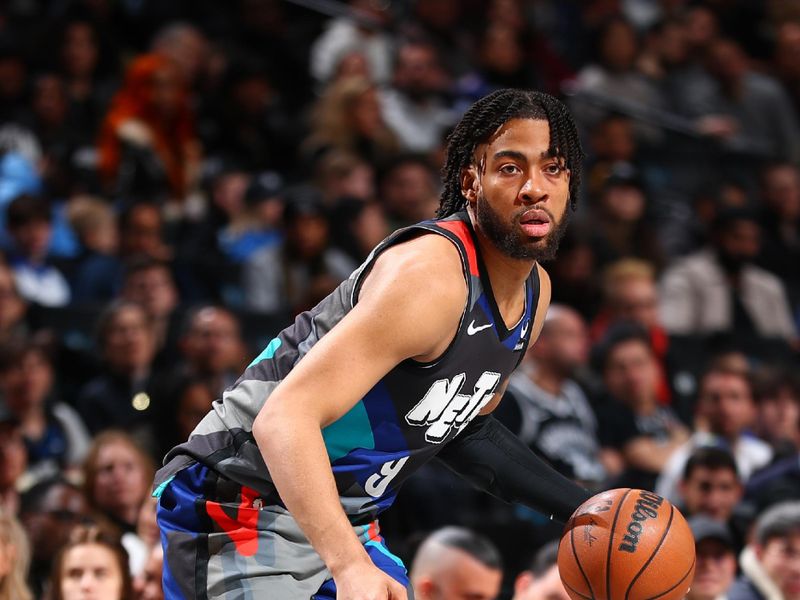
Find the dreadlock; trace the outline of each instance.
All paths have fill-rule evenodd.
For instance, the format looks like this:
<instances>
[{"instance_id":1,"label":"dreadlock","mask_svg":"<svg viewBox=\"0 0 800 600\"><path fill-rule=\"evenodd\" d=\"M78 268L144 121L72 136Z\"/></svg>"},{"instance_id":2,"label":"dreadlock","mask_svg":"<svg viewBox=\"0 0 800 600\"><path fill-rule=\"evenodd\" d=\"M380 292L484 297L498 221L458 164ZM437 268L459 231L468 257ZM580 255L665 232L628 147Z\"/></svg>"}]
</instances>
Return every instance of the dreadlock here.
<instances>
[{"instance_id":1,"label":"dreadlock","mask_svg":"<svg viewBox=\"0 0 800 600\"><path fill-rule=\"evenodd\" d=\"M569 190L571 205L574 210L580 184L580 170L584 155L577 132L575 123L564 104L552 96L541 92L512 89L503 89L494 92L479 100L469 108L448 138L445 164L442 170L444 185L437 214L440 219L465 209L467 201L461 192L461 175L463 170L472 164L475 147L486 141L509 120L516 118L527 118L548 121L550 128L550 152L555 156L562 157L570 174Z\"/></svg>"}]
</instances>

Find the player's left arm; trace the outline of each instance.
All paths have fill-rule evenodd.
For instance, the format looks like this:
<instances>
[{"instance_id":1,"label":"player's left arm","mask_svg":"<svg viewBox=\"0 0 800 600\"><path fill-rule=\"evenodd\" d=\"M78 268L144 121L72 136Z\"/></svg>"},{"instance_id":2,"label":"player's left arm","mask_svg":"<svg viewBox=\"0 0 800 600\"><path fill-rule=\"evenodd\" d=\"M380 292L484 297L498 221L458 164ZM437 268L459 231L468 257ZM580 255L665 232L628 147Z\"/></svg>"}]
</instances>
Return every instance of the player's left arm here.
<instances>
[{"instance_id":1,"label":"player's left arm","mask_svg":"<svg viewBox=\"0 0 800 600\"><path fill-rule=\"evenodd\" d=\"M589 492L559 473L535 454L510 431L490 414L499 403L508 383L506 379L493 398L475 419L452 441L443 448L438 456L447 466L479 488L507 502L520 502L545 513L562 522L566 522L578 506L591 497ZM540 277L540 294L530 342L534 343L541 331L550 299L550 281L545 271L537 265Z\"/></svg>"}]
</instances>

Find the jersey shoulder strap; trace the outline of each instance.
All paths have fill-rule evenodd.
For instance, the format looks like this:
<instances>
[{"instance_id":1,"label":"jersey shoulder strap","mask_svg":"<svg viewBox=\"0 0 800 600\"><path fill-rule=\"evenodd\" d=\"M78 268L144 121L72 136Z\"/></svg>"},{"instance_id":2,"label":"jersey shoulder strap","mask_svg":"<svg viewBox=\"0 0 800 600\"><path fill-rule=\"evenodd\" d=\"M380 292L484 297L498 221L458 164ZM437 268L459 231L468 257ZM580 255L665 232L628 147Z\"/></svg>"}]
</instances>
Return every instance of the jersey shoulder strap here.
<instances>
[{"instance_id":1,"label":"jersey shoulder strap","mask_svg":"<svg viewBox=\"0 0 800 600\"><path fill-rule=\"evenodd\" d=\"M459 252L466 281L470 283L470 276L479 277L479 266L475 243L468 217L465 212L460 212L444 219L424 221L395 231L374 248L365 261L351 276L354 281L351 294L351 306L355 306L364 280L370 271L377 257L388 248L427 233L439 234L452 242Z\"/></svg>"}]
</instances>

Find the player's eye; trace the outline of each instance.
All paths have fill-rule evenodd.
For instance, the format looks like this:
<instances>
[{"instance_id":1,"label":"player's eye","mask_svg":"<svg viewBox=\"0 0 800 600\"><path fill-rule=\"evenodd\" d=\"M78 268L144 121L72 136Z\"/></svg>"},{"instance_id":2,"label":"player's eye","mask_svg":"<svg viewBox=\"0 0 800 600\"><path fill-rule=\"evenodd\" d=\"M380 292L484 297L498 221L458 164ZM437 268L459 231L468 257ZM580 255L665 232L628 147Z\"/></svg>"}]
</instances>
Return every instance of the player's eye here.
<instances>
[{"instance_id":1,"label":"player's eye","mask_svg":"<svg viewBox=\"0 0 800 600\"><path fill-rule=\"evenodd\" d=\"M501 172L507 174L516 174L521 172L519 168L515 165L511 164L503 165L500 169Z\"/></svg>"},{"instance_id":2,"label":"player's eye","mask_svg":"<svg viewBox=\"0 0 800 600\"><path fill-rule=\"evenodd\" d=\"M554 163L549 165L545 167L545 172L550 175L559 175L563 170L563 168L559 165Z\"/></svg>"}]
</instances>

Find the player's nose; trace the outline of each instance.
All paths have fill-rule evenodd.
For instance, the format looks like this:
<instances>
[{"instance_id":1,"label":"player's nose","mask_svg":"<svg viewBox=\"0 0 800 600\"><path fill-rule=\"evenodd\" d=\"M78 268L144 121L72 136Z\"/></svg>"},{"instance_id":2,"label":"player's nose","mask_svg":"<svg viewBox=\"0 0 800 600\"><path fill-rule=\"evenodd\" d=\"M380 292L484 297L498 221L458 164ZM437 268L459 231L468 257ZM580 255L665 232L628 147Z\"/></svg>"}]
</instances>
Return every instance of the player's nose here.
<instances>
[{"instance_id":1,"label":"player's nose","mask_svg":"<svg viewBox=\"0 0 800 600\"><path fill-rule=\"evenodd\" d=\"M529 176L523 185L520 189L518 196L520 200L526 203L537 203L547 199L547 194L543 189L540 181L539 181L533 176Z\"/></svg>"}]
</instances>

